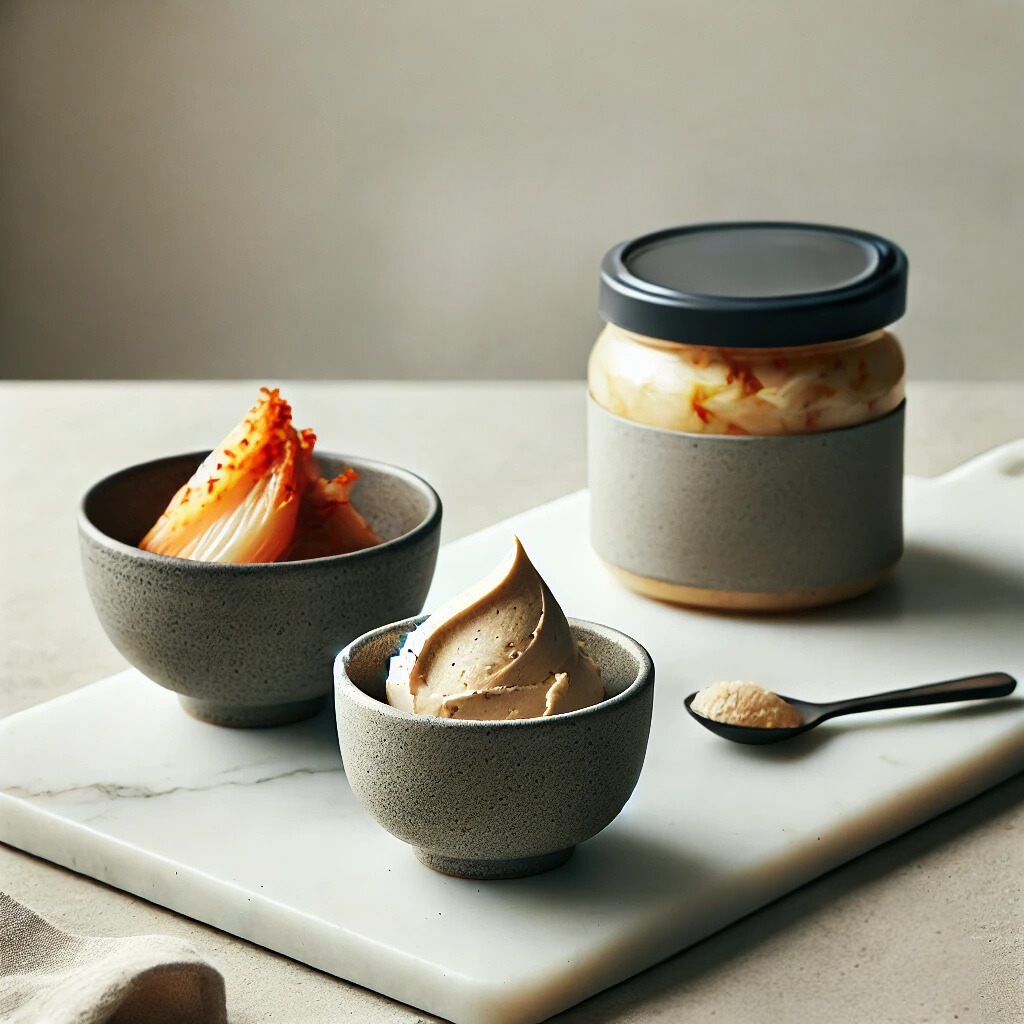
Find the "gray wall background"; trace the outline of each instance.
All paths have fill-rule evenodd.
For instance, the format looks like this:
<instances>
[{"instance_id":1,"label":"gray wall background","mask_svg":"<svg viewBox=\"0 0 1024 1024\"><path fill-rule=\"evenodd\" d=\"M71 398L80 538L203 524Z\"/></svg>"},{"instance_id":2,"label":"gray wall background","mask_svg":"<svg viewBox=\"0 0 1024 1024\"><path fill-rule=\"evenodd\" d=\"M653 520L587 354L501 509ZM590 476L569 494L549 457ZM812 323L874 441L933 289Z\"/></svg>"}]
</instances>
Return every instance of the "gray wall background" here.
<instances>
[{"instance_id":1,"label":"gray wall background","mask_svg":"<svg viewBox=\"0 0 1024 1024\"><path fill-rule=\"evenodd\" d=\"M355 2L343 0L0 0L0 374L11 377L580 377L596 330L596 266L605 248L622 238L673 223L722 218L791 218L850 224L886 234L903 244L911 258L911 308L900 328L914 377L1024 377L1022 254L1024 234L1024 4L1019 0L790 0L740 4L720 0Z\"/></svg>"}]
</instances>

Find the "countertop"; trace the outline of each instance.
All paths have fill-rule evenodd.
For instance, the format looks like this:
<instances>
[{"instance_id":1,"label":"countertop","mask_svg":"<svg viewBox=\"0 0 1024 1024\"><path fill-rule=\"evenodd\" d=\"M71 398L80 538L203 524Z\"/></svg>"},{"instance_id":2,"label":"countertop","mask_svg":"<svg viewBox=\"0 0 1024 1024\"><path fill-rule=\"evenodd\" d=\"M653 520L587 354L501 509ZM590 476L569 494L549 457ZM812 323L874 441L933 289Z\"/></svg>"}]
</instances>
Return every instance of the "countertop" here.
<instances>
[{"instance_id":1,"label":"countertop","mask_svg":"<svg viewBox=\"0 0 1024 1024\"><path fill-rule=\"evenodd\" d=\"M825 876L683 953L557 1017L558 1023L745 1022L989 1022L1024 1020L1024 775ZM0 456L1 714L8 714L76 688L125 667L94 619L79 572L75 519L77 498L94 479L132 462L211 445L226 433L251 401L256 385L242 382L166 383L2 383L3 451ZM283 386L300 426L313 425L324 449L386 459L418 471L436 486L445 504L445 541L585 485L584 385L580 383L295 383ZM187 937L225 973L232 1024L267 1022L402 1024L434 1018L0 844L0 887L75 932L108 935L161 931ZM918 475L937 475L980 451L1024 434L1024 383L912 383L909 388L907 470Z\"/></svg>"}]
</instances>

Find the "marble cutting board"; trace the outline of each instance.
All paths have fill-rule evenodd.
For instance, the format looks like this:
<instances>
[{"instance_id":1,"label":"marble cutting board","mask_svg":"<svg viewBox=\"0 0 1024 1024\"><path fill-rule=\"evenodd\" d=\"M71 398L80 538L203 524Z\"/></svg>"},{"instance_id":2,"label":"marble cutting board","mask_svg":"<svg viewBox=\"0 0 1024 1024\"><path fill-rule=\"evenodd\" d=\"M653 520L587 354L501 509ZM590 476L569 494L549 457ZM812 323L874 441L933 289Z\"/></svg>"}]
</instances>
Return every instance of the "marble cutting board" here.
<instances>
[{"instance_id":1,"label":"marble cutting board","mask_svg":"<svg viewBox=\"0 0 1024 1024\"><path fill-rule=\"evenodd\" d=\"M653 653L657 667L655 716L647 762L637 790L618 820L554 873L517 881L478 883L435 875L362 813L347 788L329 715L266 732L222 730L187 718L171 695L129 671L0 721L0 840L461 1024L532 1024L668 956L778 896L1024 768L1024 699L1019 694L998 704L895 711L838 721L780 747L746 748L719 741L687 718L682 696L713 679L744 678L815 700L993 670L1024 676L1024 441L995 450L936 480L907 479L908 550L897 576L875 595L839 608L802 616L743 618L689 612L647 601L621 590L606 576L588 549L585 491L541 507L443 548L429 608L493 568L516 531L569 614L610 623L638 637Z\"/></svg>"}]
</instances>

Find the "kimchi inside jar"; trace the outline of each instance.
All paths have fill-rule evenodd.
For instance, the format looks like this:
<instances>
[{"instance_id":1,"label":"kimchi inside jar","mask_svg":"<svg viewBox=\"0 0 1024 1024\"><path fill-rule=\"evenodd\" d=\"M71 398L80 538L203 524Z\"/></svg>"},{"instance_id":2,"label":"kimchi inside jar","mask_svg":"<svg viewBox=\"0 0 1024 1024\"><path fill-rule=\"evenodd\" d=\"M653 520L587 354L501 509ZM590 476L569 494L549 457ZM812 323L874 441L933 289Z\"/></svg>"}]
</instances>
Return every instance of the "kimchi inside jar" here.
<instances>
[{"instance_id":1,"label":"kimchi inside jar","mask_svg":"<svg viewBox=\"0 0 1024 1024\"><path fill-rule=\"evenodd\" d=\"M644 425L693 434L786 435L816 432L854 426L887 415L903 402L905 386L905 361L898 339L887 330L878 330L855 338L817 344L763 349L712 347L649 338L608 323L602 331L589 357L588 384L593 399L610 413Z\"/></svg>"}]
</instances>

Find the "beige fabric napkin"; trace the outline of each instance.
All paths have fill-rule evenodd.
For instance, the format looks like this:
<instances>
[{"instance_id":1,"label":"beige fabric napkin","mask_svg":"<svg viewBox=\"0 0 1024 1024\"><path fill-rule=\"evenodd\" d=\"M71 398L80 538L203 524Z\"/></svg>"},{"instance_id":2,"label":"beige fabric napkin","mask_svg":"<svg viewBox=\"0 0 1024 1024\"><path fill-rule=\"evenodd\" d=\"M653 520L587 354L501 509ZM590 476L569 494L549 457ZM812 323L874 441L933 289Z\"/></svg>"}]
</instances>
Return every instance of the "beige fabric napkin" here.
<instances>
[{"instance_id":1,"label":"beige fabric napkin","mask_svg":"<svg viewBox=\"0 0 1024 1024\"><path fill-rule=\"evenodd\" d=\"M188 943L170 936L150 935L115 938L84 937L66 933L0 891L0 1024L227 1024L223 976Z\"/></svg>"}]
</instances>

